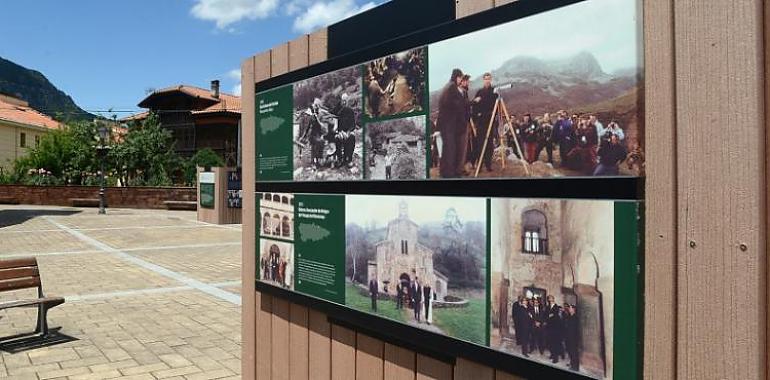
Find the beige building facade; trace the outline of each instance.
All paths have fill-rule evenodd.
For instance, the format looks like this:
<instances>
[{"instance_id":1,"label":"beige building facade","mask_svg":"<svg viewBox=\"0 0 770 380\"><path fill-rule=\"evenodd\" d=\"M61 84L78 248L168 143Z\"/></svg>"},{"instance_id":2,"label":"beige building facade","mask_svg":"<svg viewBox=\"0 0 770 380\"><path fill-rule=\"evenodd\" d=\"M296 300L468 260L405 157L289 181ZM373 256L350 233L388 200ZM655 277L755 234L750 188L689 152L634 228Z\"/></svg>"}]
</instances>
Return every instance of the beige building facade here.
<instances>
[{"instance_id":1,"label":"beige building facade","mask_svg":"<svg viewBox=\"0 0 770 380\"><path fill-rule=\"evenodd\" d=\"M51 130L59 128L59 123L48 116L41 113L30 107L28 103L20 99L8 95L0 94L0 172L5 172L13 168L13 162L27 153L29 149L37 146L42 136Z\"/></svg>"}]
</instances>

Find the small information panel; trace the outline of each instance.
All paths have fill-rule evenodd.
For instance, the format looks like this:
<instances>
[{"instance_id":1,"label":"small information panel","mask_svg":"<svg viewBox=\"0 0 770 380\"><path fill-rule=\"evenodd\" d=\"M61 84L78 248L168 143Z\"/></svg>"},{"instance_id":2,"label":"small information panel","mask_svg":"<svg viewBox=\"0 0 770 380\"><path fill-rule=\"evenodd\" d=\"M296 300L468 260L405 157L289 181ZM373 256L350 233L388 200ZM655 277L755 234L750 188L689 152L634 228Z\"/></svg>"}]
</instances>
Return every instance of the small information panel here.
<instances>
[{"instance_id":1,"label":"small information panel","mask_svg":"<svg viewBox=\"0 0 770 380\"><path fill-rule=\"evenodd\" d=\"M227 208L242 208L242 187L241 170L241 169L228 171L227 192Z\"/></svg>"},{"instance_id":2,"label":"small information panel","mask_svg":"<svg viewBox=\"0 0 770 380\"><path fill-rule=\"evenodd\" d=\"M200 190L199 194L200 198L199 202L201 207L208 208L214 208L215 204L215 173L211 172L200 172L199 175L199 186Z\"/></svg>"}]
</instances>

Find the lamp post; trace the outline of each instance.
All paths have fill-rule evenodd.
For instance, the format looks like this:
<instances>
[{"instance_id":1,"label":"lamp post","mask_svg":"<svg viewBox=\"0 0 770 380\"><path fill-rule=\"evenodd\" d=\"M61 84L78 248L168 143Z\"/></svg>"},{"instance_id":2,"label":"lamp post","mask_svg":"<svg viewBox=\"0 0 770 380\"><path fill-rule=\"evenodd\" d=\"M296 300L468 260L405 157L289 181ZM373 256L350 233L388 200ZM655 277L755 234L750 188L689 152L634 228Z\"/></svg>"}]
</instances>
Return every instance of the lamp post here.
<instances>
[{"instance_id":1,"label":"lamp post","mask_svg":"<svg viewBox=\"0 0 770 380\"><path fill-rule=\"evenodd\" d=\"M97 155L100 161L100 178L99 201L99 207L98 214L106 214L105 203L105 179L104 170L106 157L109 147L107 144L107 140L109 136L109 130L104 123L99 123L98 129L99 139L99 144L97 147Z\"/></svg>"}]
</instances>

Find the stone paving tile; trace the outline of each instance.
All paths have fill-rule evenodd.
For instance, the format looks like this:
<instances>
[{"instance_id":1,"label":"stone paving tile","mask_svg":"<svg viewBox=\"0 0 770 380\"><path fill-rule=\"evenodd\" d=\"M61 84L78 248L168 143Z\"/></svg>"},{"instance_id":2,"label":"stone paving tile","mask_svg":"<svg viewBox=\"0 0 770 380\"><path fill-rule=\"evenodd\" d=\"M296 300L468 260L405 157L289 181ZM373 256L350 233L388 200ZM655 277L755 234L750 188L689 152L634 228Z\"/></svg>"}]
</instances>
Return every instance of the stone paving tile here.
<instances>
[{"instance_id":1,"label":"stone paving tile","mask_svg":"<svg viewBox=\"0 0 770 380\"><path fill-rule=\"evenodd\" d=\"M35 252L87 251L83 253L38 256L45 291L49 294L70 296L70 300L49 312L50 326L61 326L60 332L78 339L64 344L13 354L0 351L0 379L104 379L115 378L140 380L240 378L240 307L107 253L96 251L95 247L81 242L68 233L56 231L56 226L39 217L62 208L33 208L37 216L25 219L27 214L17 212L26 208L18 206L10 214L3 205L0 209L0 260L4 254ZM108 218L96 215L95 210L89 209L66 216L50 215L51 219L116 248L150 247L144 251L128 250L128 254L198 281L214 284L238 283L240 279L240 246L231 244L213 249L203 248L156 250L150 248L174 245L231 243L240 241L240 226L214 227L195 223L195 213L148 210L109 210ZM36 314L34 309L12 309L0 314L0 337L32 331ZM0 300L34 296L34 290L2 293ZM221 288L234 294L239 294L240 285L228 285ZM120 226L143 226L160 228L114 229ZM11 243L5 237L19 235ZM19 232L36 229L39 233ZM42 242L36 235L47 236ZM2 219L11 214L14 218Z\"/></svg>"},{"instance_id":2,"label":"stone paving tile","mask_svg":"<svg viewBox=\"0 0 770 380\"><path fill-rule=\"evenodd\" d=\"M240 270L241 266L240 245L228 245L215 247L174 249L164 250L148 250L132 251L131 254L135 256L185 275L207 283L217 283L240 278L241 274ZM179 261L179 256L184 256L185 260Z\"/></svg>"},{"instance_id":3,"label":"stone paving tile","mask_svg":"<svg viewBox=\"0 0 770 380\"><path fill-rule=\"evenodd\" d=\"M150 248L156 246L166 246L200 244L230 242L239 242L241 239L241 232L236 230L223 228L214 226L206 226L194 229L184 228L143 229L139 230L127 230L121 233L117 233L113 230L89 231L83 231L86 235L109 245L114 248L120 249L125 248Z\"/></svg>"}]
</instances>

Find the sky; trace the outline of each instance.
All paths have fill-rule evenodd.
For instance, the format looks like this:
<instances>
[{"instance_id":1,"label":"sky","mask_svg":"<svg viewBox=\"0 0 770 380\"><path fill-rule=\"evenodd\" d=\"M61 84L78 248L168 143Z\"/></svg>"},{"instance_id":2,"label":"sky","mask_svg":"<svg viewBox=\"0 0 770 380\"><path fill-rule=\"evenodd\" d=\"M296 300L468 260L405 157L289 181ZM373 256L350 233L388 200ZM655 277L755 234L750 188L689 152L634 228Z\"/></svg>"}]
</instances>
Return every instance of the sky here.
<instances>
[{"instance_id":1,"label":"sky","mask_svg":"<svg viewBox=\"0 0 770 380\"><path fill-rule=\"evenodd\" d=\"M499 68L506 61L517 56L529 56L546 60L567 58L582 51L590 52L596 57L605 72L610 73L619 70L638 67L641 60L641 35L639 18L641 13L637 8L640 2L636 0L592 0L568 6L429 45L429 80L431 92L438 90L448 82L452 69L459 68L476 79L485 72Z\"/></svg>"},{"instance_id":2,"label":"sky","mask_svg":"<svg viewBox=\"0 0 770 380\"><path fill-rule=\"evenodd\" d=\"M243 60L254 54L375 6L387 0L143 0L104 1L100 0L26 0L22 1L2 1L3 20L0 24L0 56L21 65L41 72L57 87L72 97L78 105L88 111L139 111L137 105L146 95L147 90L182 84L209 88L211 80L220 79L223 93L240 92L240 65ZM127 116L129 112L117 112L119 117Z\"/></svg>"},{"instance_id":3,"label":"sky","mask_svg":"<svg viewBox=\"0 0 770 380\"><path fill-rule=\"evenodd\" d=\"M461 222L474 221L484 222L486 218L486 198L478 198L437 197L417 196L365 196L347 195L346 200L346 223L353 223L364 226L375 219L379 226L383 226L391 220L399 217L399 206L401 201L406 201L408 208L408 214L410 219L419 224L443 221L447 209L454 207Z\"/></svg>"}]
</instances>

